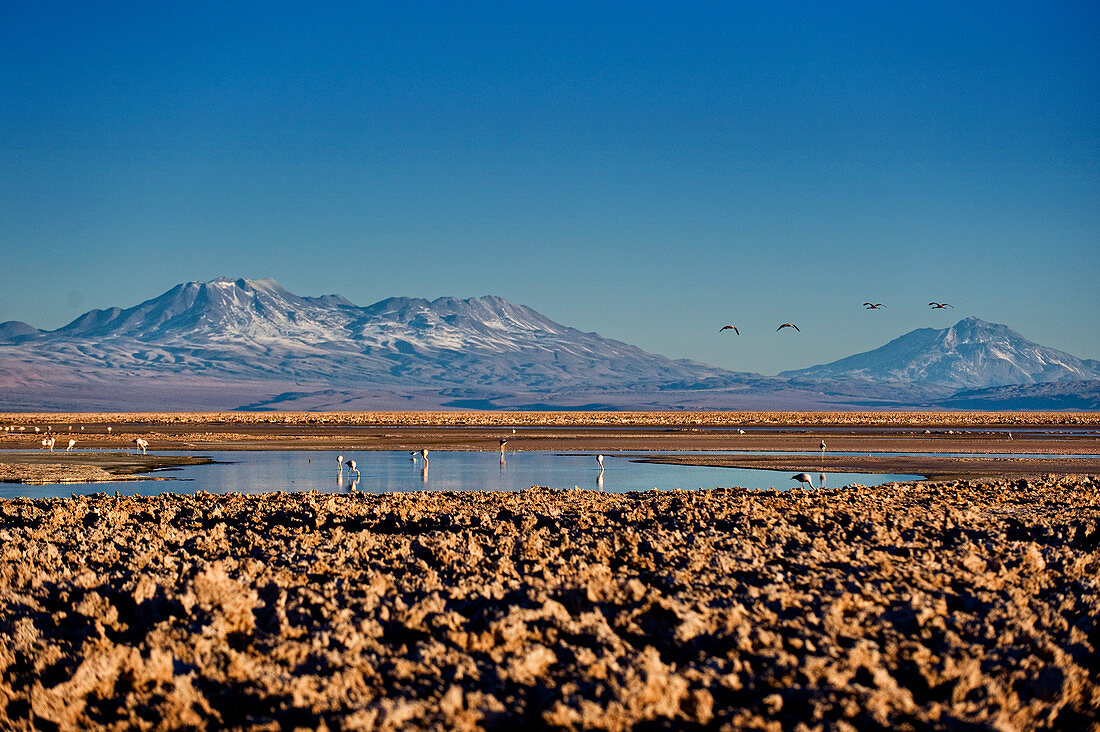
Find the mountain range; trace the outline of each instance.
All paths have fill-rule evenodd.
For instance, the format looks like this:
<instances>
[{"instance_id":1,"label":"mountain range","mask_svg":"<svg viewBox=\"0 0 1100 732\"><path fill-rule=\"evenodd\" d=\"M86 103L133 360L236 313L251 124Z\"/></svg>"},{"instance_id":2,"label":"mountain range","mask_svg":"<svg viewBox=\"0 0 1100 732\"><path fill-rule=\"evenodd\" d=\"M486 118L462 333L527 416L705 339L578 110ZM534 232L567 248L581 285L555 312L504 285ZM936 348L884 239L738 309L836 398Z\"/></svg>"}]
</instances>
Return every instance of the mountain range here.
<instances>
[{"instance_id":1,"label":"mountain range","mask_svg":"<svg viewBox=\"0 0 1100 732\"><path fill-rule=\"evenodd\" d=\"M689 360L667 358L615 340L561 325L529 308L494 296L465 299L390 298L363 308L338 295L303 297L290 293L273 280L221 279L184 283L135 307L89 311L58 330L44 331L18 321L0 322L0 410L188 410L267 409L344 410L457 408L520 409L823 409L951 406L951 399L969 399L993 408L1045 408L1097 408L1100 364L1032 343L1005 326L968 318L945 330L918 329L877 349L824 365L768 376L730 371Z\"/></svg>"}]
</instances>

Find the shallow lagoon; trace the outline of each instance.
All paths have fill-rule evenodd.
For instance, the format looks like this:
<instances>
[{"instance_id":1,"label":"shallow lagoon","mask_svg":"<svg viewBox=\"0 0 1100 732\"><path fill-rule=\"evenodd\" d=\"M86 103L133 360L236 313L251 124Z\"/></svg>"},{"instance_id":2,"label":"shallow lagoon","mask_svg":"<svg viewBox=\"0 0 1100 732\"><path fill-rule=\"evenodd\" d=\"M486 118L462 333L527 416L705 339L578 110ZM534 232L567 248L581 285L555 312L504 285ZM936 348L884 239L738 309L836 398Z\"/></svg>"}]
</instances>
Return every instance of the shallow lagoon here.
<instances>
[{"instance_id":1,"label":"shallow lagoon","mask_svg":"<svg viewBox=\"0 0 1100 732\"><path fill-rule=\"evenodd\" d=\"M210 456L218 464L186 466L150 474L171 480L43 485L0 485L0 497L47 497L117 491L123 494L155 495L166 492L254 493L315 491L343 492L353 488L366 494L423 490L454 491L516 491L536 485L558 489L577 487L617 492L728 487L788 489L797 485L788 472L700 466L668 465L632 462L641 453L605 454L602 474L593 454L531 451L507 453L503 465L497 452L432 451L426 471L423 461L403 451L366 451L344 454L345 461L355 459L359 470L358 481L346 466L340 472L335 451L257 451L161 452L157 454L184 454ZM889 482L921 479L914 475L825 473L825 486L834 488L856 483L870 486ZM814 473L814 486L820 486L821 474Z\"/></svg>"}]
</instances>

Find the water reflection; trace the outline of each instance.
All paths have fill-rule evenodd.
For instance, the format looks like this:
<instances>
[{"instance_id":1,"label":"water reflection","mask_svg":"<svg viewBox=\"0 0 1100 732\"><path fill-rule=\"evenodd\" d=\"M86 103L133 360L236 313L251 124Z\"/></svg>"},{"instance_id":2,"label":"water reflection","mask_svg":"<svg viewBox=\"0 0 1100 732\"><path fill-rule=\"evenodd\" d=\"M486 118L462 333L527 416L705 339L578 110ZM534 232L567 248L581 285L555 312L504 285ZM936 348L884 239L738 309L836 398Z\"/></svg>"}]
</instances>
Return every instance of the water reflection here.
<instances>
[{"instance_id":1,"label":"water reflection","mask_svg":"<svg viewBox=\"0 0 1100 732\"><path fill-rule=\"evenodd\" d=\"M604 456L605 469L593 453L509 452L503 462L492 452L438 452L432 455L431 481L422 452L360 452L357 461L325 451L213 451L202 454L220 462L213 465L186 466L153 474L179 480L37 486L0 485L0 498L66 496L71 492L83 494L117 490L125 494L193 493L197 491L259 493L278 491L305 491L381 493L414 490L469 491L510 491L527 489L537 485L563 490L577 486L620 492L659 489L707 489L738 486L753 489L790 489L789 472L643 463L618 455ZM916 476L822 473L822 483L826 478L835 487L856 483L875 485L896 480L913 480ZM333 486L331 467L334 458L338 458L337 481Z\"/></svg>"}]
</instances>

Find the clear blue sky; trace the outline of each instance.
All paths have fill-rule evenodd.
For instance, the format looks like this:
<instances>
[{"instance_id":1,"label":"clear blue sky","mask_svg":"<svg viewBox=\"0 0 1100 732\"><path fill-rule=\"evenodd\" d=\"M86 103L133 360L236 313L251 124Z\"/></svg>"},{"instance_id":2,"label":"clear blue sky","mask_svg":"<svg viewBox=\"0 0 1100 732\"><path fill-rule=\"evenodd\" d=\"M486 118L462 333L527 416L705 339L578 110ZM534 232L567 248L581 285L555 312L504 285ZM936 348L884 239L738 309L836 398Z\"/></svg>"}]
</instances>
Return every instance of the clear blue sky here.
<instances>
[{"instance_id":1,"label":"clear blue sky","mask_svg":"<svg viewBox=\"0 0 1100 732\"><path fill-rule=\"evenodd\" d=\"M1087 358L1100 358L1100 11L1097 2L769 3L335 3L102 3L7 0L0 9L0 318L55 329L92 307L131 306L185 280L271 276L298 295L339 293L364 306L388 296L497 295L534 307L557 321L668 355L764 373L808 366L873 348L917 326L943 327L969 315L1007 324L1031 339ZM929 312L931 299L952 302L955 310ZM799 323L803 333L774 331L784 321ZM862 311L865 299L888 304L881 312ZM743 336L716 333L725 323L737 324Z\"/></svg>"}]
</instances>

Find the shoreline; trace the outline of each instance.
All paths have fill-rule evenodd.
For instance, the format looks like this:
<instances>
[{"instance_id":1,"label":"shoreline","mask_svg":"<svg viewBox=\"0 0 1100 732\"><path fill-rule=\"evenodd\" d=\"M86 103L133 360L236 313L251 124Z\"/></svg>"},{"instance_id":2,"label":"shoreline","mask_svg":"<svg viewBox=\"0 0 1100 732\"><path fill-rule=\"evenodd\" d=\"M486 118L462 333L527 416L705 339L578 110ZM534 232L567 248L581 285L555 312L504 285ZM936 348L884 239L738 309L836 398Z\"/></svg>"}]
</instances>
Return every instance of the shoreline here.
<instances>
[{"instance_id":1,"label":"shoreline","mask_svg":"<svg viewBox=\"0 0 1100 732\"><path fill-rule=\"evenodd\" d=\"M802 472L894 473L939 479L1058 474L1100 474L1100 413L790 413L768 412L722 413L572 413L429 412L425 413L194 413L45 415L41 414L0 415L0 423L10 428L0 433L0 480L46 480L51 473L66 479L110 480L190 462L185 457L155 455L159 451L310 450L497 451L501 437L508 440L507 451L634 453L681 452L700 455L640 455L641 461ZM35 427L65 443L75 438L77 453L41 451L42 433L31 433ZM135 453L133 443L139 436L147 440L153 456ZM29 466L47 461L31 454L52 455L50 470ZM817 452L822 440L829 445L823 456ZM108 452L79 452L89 448Z\"/></svg>"},{"instance_id":2,"label":"shoreline","mask_svg":"<svg viewBox=\"0 0 1100 732\"><path fill-rule=\"evenodd\" d=\"M1037 478L1051 474L1072 475L1100 475L1100 458L1016 458L1009 456L993 458L948 457L927 455L855 455L849 456L821 455L664 455L653 452L621 455L631 462L765 470L792 473L859 473L916 475L927 481L1009 478ZM208 457L104 452L84 453L13 452L0 449L0 484L47 485L170 479L146 473L187 465L214 464L219 462ZM224 449L207 446L206 451Z\"/></svg>"}]
</instances>

